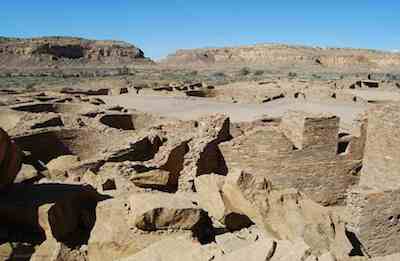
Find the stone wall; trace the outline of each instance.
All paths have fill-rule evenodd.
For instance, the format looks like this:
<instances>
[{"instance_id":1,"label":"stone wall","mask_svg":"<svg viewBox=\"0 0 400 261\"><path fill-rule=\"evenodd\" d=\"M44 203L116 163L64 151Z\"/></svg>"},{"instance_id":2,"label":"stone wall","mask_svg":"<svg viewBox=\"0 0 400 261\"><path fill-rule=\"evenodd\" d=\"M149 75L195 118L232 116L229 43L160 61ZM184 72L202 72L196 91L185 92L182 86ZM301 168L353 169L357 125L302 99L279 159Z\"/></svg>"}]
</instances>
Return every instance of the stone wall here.
<instances>
[{"instance_id":1,"label":"stone wall","mask_svg":"<svg viewBox=\"0 0 400 261\"><path fill-rule=\"evenodd\" d=\"M281 127L258 127L238 137L227 143L220 144L220 148L229 169L239 168L254 174L267 177L276 189L296 188L304 192L314 200L325 205L341 203L345 197L348 188L358 182L358 174L361 164L360 152L362 147L365 136L355 137L350 137L347 153L337 155L339 118L335 117L318 117L301 113L292 113L285 120ZM291 136L298 138L297 145L299 140L305 140L305 144L310 145L298 147L285 134L289 131L291 125L292 133L297 133ZM297 117L302 118L300 122Z\"/></svg>"},{"instance_id":2,"label":"stone wall","mask_svg":"<svg viewBox=\"0 0 400 261\"><path fill-rule=\"evenodd\" d=\"M384 191L373 189L358 188L351 191L347 200L347 206L351 215L350 222L347 226L347 229L356 235L358 240L361 245L360 247L367 256L384 256L400 252L400 246L398 243L400 239L400 189Z\"/></svg>"},{"instance_id":3,"label":"stone wall","mask_svg":"<svg viewBox=\"0 0 400 261\"><path fill-rule=\"evenodd\" d=\"M363 166L360 179L359 186L350 191L347 200L347 208L350 214L350 222L347 227L350 232L354 234L353 244L359 245L359 247L367 256L382 256L389 255L400 252L400 245L395 242L400 241L400 154L398 150L400 143L400 106L394 104L376 105L369 111L368 120L368 127L366 133L366 142L364 154Z\"/></svg>"},{"instance_id":4,"label":"stone wall","mask_svg":"<svg viewBox=\"0 0 400 261\"><path fill-rule=\"evenodd\" d=\"M367 137L364 159L364 164L360 181L360 185L369 186L376 186L387 189L388 188L398 188L400 183L400 154L399 150L400 142L400 106L392 104L390 105L380 105L373 108L369 114Z\"/></svg>"},{"instance_id":5,"label":"stone wall","mask_svg":"<svg viewBox=\"0 0 400 261\"><path fill-rule=\"evenodd\" d=\"M339 126L339 118L333 115L311 115L305 112L297 111L290 111L283 117L281 126L284 133L294 144L299 149L319 149L329 157L336 155Z\"/></svg>"}]
</instances>

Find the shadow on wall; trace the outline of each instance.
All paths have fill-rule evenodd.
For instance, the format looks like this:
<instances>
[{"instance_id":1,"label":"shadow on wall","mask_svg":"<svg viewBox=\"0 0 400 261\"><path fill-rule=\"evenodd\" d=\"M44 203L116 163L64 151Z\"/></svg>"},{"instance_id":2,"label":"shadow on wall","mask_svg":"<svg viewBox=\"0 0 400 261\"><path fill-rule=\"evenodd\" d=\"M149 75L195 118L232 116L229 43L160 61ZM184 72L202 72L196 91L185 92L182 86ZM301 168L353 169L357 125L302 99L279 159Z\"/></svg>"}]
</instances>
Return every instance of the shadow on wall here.
<instances>
[{"instance_id":1,"label":"shadow on wall","mask_svg":"<svg viewBox=\"0 0 400 261\"><path fill-rule=\"evenodd\" d=\"M100 194L90 186L55 184L37 184L33 185L25 184L16 184L0 192L0 244L7 242L11 244L14 256L26 256L25 260L29 260L28 256L33 254L29 246L34 246L43 243L46 239L46 234L44 229L39 222L39 216L43 223L43 218L48 220L52 236L58 241L71 248L75 248L87 243L89 239L90 233L94 226L96 221L96 211L97 203L111 197ZM44 207L48 204L48 208Z\"/></svg>"},{"instance_id":2,"label":"shadow on wall","mask_svg":"<svg viewBox=\"0 0 400 261\"><path fill-rule=\"evenodd\" d=\"M345 231L346 236L350 242L353 248L349 254L349 256L364 256L362 249L362 245L361 243L357 237L354 233L348 230Z\"/></svg>"}]
</instances>

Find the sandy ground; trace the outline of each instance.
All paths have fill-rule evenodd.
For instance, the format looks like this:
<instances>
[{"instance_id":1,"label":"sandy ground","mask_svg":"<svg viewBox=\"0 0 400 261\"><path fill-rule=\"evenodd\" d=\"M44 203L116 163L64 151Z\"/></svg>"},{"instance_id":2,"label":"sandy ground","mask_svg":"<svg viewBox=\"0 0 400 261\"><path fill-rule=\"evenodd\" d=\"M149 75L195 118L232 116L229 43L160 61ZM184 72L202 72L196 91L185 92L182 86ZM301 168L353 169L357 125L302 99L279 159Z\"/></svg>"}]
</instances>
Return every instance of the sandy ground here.
<instances>
[{"instance_id":1,"label":"sandy ground","mask_svg":"<svg viewBox=\"0 0 400 261\"><path fill-rule=\"evenodd\" d=\"M264 116L279 117L289 110L299 110L317 113L332 113L340 117L343 124L351 124L356 117L361 113L365 111L366 106L361 104L340 102L330 103L309 102L289 100L278 100L263 104L237 104L214 101L203 98L171 97L159 96L141 96L131 93L126 95L101 97L108 105L119 105L127 108L145 112L157 114L163 116L176 118L184 120L196 119L201 116L216 113L224 113L228 115L232 122L242 122L251 121Z\"/></svg>"}]
</instances>

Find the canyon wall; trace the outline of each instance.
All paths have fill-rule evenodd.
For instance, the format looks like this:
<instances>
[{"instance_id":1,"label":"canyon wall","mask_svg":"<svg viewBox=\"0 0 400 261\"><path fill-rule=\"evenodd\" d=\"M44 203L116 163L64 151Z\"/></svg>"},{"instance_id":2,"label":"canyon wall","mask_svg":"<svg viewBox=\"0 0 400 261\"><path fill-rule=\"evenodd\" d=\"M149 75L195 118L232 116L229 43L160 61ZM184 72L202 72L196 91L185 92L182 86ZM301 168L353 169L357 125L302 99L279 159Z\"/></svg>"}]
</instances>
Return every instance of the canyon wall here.
<instances>
[{"instance_id":1,"label":"canyon wall","mask_svg":"<svg viewBox=\"0 0 400 261\"><path fill-rule=\"evenodd\" d=\"M250 64L291 65L295 64L302 65L316 65L329 67L364 66L375 68L400 65L400 54L389 52L384 52L372 50L362 49L330 48L325 48L283 45L279 44L262 44L258 45L226 48L212 48L179 50L162 61L163 64L172 65L196 65L229 64L236 65L241 64L246 65Z\"/></svg>"},{"instance_id":2,"label":"canyon wall","mask_svg":"<svg viewBox=\"0 0 400 261\"><path fill-rule=\"evenodd\" d=\"M116 41L103 41L89 40L81 38L65 37L50 37L23 39L17 38L8 38L0 37L0 68L13 67L41 67L45 66L50 67L66 67L70 66L75 67L78 65L82 66L89 65L122 65L135 63L150 62L144 55L143 51L133 45L124 42Z\"/></svg>"}]
</instances>

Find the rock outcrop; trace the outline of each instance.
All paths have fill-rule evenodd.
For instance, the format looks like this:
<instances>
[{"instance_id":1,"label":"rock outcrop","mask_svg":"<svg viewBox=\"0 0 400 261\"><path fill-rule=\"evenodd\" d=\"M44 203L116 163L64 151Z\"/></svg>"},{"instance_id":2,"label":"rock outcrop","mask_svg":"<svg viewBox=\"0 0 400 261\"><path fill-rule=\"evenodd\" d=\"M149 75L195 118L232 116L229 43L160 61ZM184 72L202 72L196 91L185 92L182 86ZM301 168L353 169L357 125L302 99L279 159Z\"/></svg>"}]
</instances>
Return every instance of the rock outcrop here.
<instances>
[{"instance_id":1,"label":"rock outcrop","mask_svg":"<svg viewBox=\"0 0 400 261\"><path fill-rule=\"evenodd\" d=\"M364 49L325 48L283 45L284 44L257 44L259 45L236 47L194 49L190 50L179 50L175 53L168 56L163 62L168 65L179 65L183 66L194 65L200 66L209 65L252 65L256 64L263 65L267 64L276 66L294 64L299 65L336 67L336 68L352 66L362 66L374 68L395 66L400 64L400 55L395 53L382 52Z\"/></svg>"},{"instance_id":2,"label":"rock outcrop","mask_svg":"<svg viewBox=\"0 0 400 261\"><path fill-rule=\"evenodd\" d=\"M252 175L252 174L243 172L239 170L232 170L228 175L222 189L222 196L225 203L226 209L225 225L229 228L234 229L238 229L238 225L235 219L240 219L234 217L232 221L228 218L233 214L246 216L269 236L273 236L270 226L264 221L269 210L268 197L268 193L271 186L265 178Z\"/></svg>"},{"instance_id":3,"label":"rock outcrop","mask_svg":"<svg viewBox=\"0 0 400 261\"><path fill-rule=\"evenodd\" d=\"M207 225L207 221L208 217L205 211L198 207L196 202L187 195L173 195L165 193L144 193L142 194L135 194L131 196L130 201L131 210L133 214L131 220L135 227L145 231L150 231L174 229L191 230L197 229L201 225ZM203 227L202 229L206 230L207 228Z\"/></svg>"},{"instance_id":4,"label":"rock outcrop","mask_svg":"<svg viewBox=\"0 0 400 261\"><path fill-rule=\"evenodd\" d=\"M143 260L154 261L180 261L189 260L198 261L209 260L213 260L214 256L212 250L210 250L205 246L201 246L199 243L193 242L190 239L182 237L184 238L178 238L166 239L151 245L151 246L136 254L126 258L120 259L117 261L139 261Z\"/></svg>"},{"instance_id":5,"label":"rock outcrop","mask_svg":"<svg viewBox=\"0 0 400 261\"><path fill-rule=\"evenodd\" d=\"M132 45L124 42L116 41L100 41L69 37L50 37L23 39L19 38L3 38L0 38L0 69L11 73L10 68L15 68L28 70L32 73L39 73L31 68L38 68L43 72L58 74L52 69L75 68L88 66L95 67L101 67L105 65L113 67L122 67L126 65L141 63L149 63L152 61L145 57L143 51ZM123 73L121 68L119 73ZM16 69L12 73L16 74ZM79 73L79 69L76 73Z\"/></svg>"}]
</instances>

